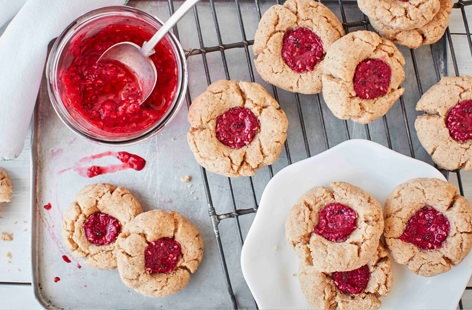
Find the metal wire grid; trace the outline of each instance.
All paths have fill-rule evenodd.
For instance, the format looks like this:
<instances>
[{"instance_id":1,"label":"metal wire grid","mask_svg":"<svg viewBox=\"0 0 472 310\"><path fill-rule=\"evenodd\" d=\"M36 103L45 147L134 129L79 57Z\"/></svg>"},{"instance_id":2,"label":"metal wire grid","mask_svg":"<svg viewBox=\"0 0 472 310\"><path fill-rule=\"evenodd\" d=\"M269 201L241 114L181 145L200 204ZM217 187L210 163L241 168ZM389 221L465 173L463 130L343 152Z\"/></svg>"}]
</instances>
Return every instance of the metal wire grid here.
<instances>
[{"instance_id":1,"label":"metal wire grid","mask_svg":"<svg viewBox=\"0 0 472 310\"><path fill-rule=\"evenodd\" d=\"M226 51L232 49L243 49L250 81L255 82L255 77L250 50L253 40L248 39L241 9L241 0L234 0L240 31L241 41L228 43L223 42L220 27L220 23L214 0L209 0L212 18L218 41L218 45L212 46L206 46L204 42L198 6L193 9L193 18L198 34L199 47L194 48L187 51L187 59L199 55L203 63L205 77L208 85L212 82L207 55L211 53L219 53L220 55L226 79L231 79L226 55ZM205 192L212 224L221 261L221 266L225 279L227 291L234 309L240 308L232 283L219 226L222 221L230 219L234 220L238 229L237 234L242 247L244 239L240 221L240 217L257 212L258 202L253 177L248 178L254 205L250 208L237 208L233 179L227 178L231 203L232 212L218 213L213 203L214 198L211 191L209 178L205 169L201 168L205 188ZM447 66L439 61L439 54L446 56L448 50L452 63L454 75L459 76L460 72L451 33L448 29L441 42L429 47L434 65L434 72L437 82L443 75L448 75ZM348 22L344 5L356 5L356 1L338 0L327 0L322 2L330 4L337 4L340 11L343 25L346 33L354 28L369 29L368 19L363 15L362 19L354 22ZM306 157L313 156L307 134L300 95L293 94L299 119ZM415 150L407 110L403 95L400 100L401 115L406 131L409 154L412 158L416 158ZM466 6L472 5L472 1L457 0L453 9L460 10L464 26L465 33L452 33L466 36L471 55L472 55L472 40L465 9ZM319 112L319 119L322 129L323 140L326 150L331 146L328 136L328 131L322 106L322 100L319 94L313 96L312 102ZM424 91L416 51L410 48L409 52L414 69L418 92L422 95ZM385 115L382 119L386 145L392 150L392 138L388 120ZM461 195L464 195L461 171L441 171L447 176L455 175ZM348 121L343 121L343 129L346 139L352 139ZM261 3L266 1L253 0L254 7L260 19L262 15ZM288 140L285 144L285 153L288 164L292 164L292 160ZM364 125L365 137L372 141L370 125ZM272 92L275 99L279 102L279 90L272 85ZM173 13L175 8L173 0L168 0L169 14ZM188 107L191 102L190 89L186 96ZM271 165L268 169L271 178L275 174ZM459 309L464 309L461 299L458 305ZM173 32L179 37L177 26ZM273 4L280 4L284 1L277 0ZM472 286L467 286L465 290L472 290ZM255 300L254 307L258 308Z\"/></svg>"}]
</instances>

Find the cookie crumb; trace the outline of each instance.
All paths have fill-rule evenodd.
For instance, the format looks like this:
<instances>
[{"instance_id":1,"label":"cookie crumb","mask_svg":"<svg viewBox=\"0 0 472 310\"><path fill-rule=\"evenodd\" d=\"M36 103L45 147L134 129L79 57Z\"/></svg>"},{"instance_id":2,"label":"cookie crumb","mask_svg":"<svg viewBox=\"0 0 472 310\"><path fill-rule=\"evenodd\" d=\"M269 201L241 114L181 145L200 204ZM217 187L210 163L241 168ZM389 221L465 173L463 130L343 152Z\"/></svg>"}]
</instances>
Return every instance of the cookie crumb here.
<instances>
[{"instance_id":1,"label":"cookie crumb","mask_svg":"<svg viewBox=\"0 0 472 310\"><path fill-rule=\"evenodd\" d=\"M182 181L180 182L186 183L191 182L192 178L192 177L188 175L186 176L185 176L180 179Z\"/></svg>"},{"instance_id":2,"label":"cookie crumb","mask_svg":"<svg viewBox=\"0 0 472 310\"><path fill-rule=\"evenodd\" d=\"M7 252L5 255L6 258L11 259L12 259L12 253L11 252Z\"/></svg>"},{"instance_id":3,"label":"cookie crumb","mask_svg":"<svg viewBox=\"0 0 472 310\"><path fill-rule=\"evenodd\" d=\"M12 241L14 238L14 234L12 233L2 232L1 239L4 241Z\"/></svg>"}]
</instances>

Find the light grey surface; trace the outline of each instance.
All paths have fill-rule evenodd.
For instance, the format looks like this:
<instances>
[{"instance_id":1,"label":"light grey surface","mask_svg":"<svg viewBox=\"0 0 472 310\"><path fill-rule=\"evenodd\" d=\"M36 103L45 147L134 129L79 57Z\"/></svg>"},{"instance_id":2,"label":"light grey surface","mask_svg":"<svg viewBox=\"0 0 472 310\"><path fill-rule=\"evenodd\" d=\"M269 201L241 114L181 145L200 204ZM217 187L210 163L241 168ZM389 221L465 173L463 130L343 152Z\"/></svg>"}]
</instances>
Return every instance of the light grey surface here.
<instances>
[{"instance_id":1,"label":"light grey surface","mask_svg":"<svg viewBox=\"0 0 472 310\"><path fill-rule=\"evenodd\" d=\"M74 135L61 123L52 110L43 84L40 96L39 114L36 132L39 143L35 147L37 198L33 220L38 230L33 241L39 248L33 254L39 297L47 304L68 308L227 308L231 307L210 221L201 173L186 143L187 109L183 107L174 121L160 134L141 144L117 149L96 145ZM72 200L75 193L84 185L97 182L108 182L129 187L141 200L146 210L157 208L179 211L196 223L202 231L206 244L205 258L199 270L185 290L169 298L155 299L143 297L124 286L115 271L97 271L85 267L78 269L74 260L73 264L65 264L60 257L67 251L63 248L60 233L62 215ZM288 146L292 162L314 155L346 139L343 122L333 116L318 96L299 96L307 137L309 152L304 143L296 95L278 89L277 95L290 120ZM207 82L227 78L249 81L251 77L244 48L225 50L189 58L189 94L193 99L207 87ZM270 178L269 168L263 168L254 178L240 178L231 180L209 173L208 178L213 205L218 213L230 212L234 208L229 185L234 189L234 205L238 208L253 208ZM82 157L109 150L123 150L139 154L149 162L142 172L127 171L85 180L73 172L58 174L59 170L69 167ZM229 219L219 225L233 287L240 307L255 308L252 298L241 274L239 259L241 246L235 220ZM407 79L404 100L412 135L415 156L429 162L429 158L418 143L413 127L415 115L414 106L421 93L416 82L410 51L402 48L402 52L407 59ZM223 43L227 44L242 41L235 2L230 1L215 1ZM410 156L401 105L397 103L387 115L393 149ZM415 51L423 90L437 82L430 48L426 46ZM205 46L219 46L218 38L209 3L203 2L197 6ZM187 49L200 47L194 15L191 13L178 24L182 45ZM253 1L241 1L241 7L247 39L252 40L259 17ZM136 1L130 3L165 20L168 16L167 1ZM381 118L368 126L373 141L386 145L388 141L384 131L384 122ZM366 138L366 127L348 122L350 138ZM355 6L346 5L348 23L362 18ZM274 174L289 163L287 153L283 152L279 161L273 165ZM246 215L239 218L245 236L254 215ZM329 146L325 144L319 106L325 121ZM190 174L193 178L191 189L179 179ZM260 1L262 13L275 1ZM41 206L50 202L54 205L52 211L45 211ZM255 79L272 92L272 88L261 80L255 72ZM209 81L205 75L204 61L209 65ZM341 18L339 7L332 4L333 11ZM222 56L224 56L229 69L227 77ZM59 283L53 283L54 276L62 277ZM251 181L255 188L255 196L251 190Z\"/></svg>"}]
</instances>

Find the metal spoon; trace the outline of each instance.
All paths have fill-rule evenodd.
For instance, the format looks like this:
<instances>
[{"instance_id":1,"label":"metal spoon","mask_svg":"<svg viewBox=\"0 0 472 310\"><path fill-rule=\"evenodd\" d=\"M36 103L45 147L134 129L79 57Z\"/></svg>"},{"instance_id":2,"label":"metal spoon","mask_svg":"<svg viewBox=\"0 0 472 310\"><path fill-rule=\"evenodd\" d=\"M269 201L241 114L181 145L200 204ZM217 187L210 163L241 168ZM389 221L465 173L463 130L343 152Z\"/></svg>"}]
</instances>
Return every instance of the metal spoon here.
<instances>
[{"instance_id":1,"label":"metal spoon","mask_svg":"<svg viewBox=\"0 0 472 310\"><path fill-rule=\"evenodd\" d=\"M157 71L155 66L149 57L155 52L154 48L157 44L170 30L199 0L186 0L179 8L162 26L149 41L145 42L142 47L132 42L121 42L114 45L107 49L100 57L97 62L105 60L110 60L117 61L128 67L136 76L142 92L142 99L140 102L141 105L150 96L156 86L157 78Z\"/></svg>"}]
</instances>

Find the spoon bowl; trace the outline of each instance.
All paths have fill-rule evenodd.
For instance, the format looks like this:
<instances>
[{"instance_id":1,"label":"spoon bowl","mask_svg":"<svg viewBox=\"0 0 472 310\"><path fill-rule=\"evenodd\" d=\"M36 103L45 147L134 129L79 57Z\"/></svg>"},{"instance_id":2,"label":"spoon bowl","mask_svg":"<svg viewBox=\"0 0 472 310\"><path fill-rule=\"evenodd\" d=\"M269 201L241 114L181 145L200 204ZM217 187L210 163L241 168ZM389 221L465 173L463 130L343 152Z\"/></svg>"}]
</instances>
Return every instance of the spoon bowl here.
<instances>
[{"instance_id":1,"label":"spoon bowl","mask_svg":"<svg viewBox=\"0 0 472 310\"><path fill-rule=\"evenodd\" d=\"M144 43L142 47L132 42L121 42L113 45L104 52L96 62L105 61L115 61L120 63L127 67L136 77L142 93L140 104L144 103L154 90L157 82L157 70L154 64L149 57L154 53L154 48L171 29L199 0L186 0L172 16L162 26L153 36L149 41Z\"/></svg>"}]
</instances>

